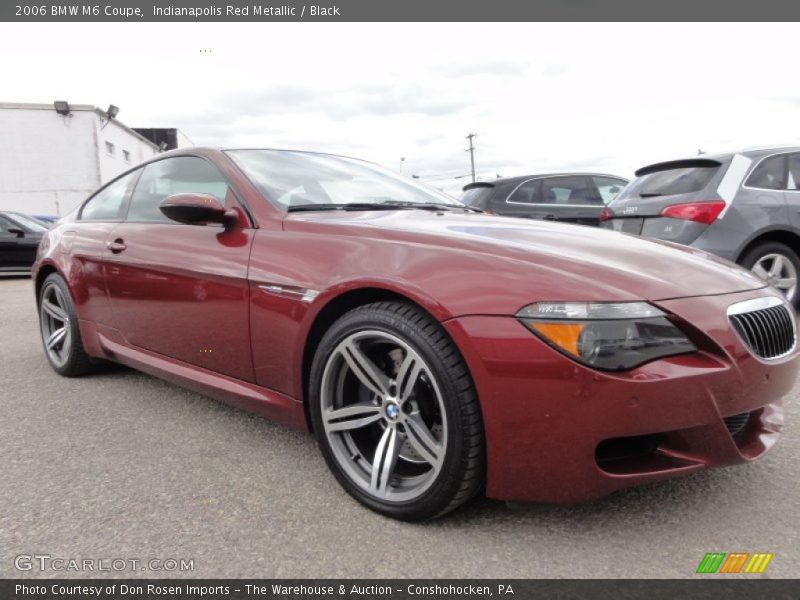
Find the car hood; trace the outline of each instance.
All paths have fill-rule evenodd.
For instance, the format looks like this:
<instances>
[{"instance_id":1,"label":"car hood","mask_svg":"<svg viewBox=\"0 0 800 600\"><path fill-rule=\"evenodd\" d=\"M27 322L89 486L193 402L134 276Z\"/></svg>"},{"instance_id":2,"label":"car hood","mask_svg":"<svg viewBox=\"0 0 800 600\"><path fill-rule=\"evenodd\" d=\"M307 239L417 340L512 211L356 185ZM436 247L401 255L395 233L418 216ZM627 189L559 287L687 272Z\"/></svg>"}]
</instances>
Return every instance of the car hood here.
<instances>
[{"instance_id":1,"label":"car hood","mask_svg":"<svg viewBox=\"0 0 800 600\"><path fill-rule=\"evenodd\" d=\"M440 258L449 254L455 270L472 260L471 278L496 278L498 285L513 284L553 300L629 300L633 299L658 300L694 296L723 294L763 288L766 283L734 264L697 249L591 227L453 211L434 212L408 211L321 212L289 214L284 222L284 229L340 236L358 236L362 242L373 238L375 256L383 256L377 245L389 243L416 245L414 256L421 260L433 250Z\"/></svg>"}]
</instances>

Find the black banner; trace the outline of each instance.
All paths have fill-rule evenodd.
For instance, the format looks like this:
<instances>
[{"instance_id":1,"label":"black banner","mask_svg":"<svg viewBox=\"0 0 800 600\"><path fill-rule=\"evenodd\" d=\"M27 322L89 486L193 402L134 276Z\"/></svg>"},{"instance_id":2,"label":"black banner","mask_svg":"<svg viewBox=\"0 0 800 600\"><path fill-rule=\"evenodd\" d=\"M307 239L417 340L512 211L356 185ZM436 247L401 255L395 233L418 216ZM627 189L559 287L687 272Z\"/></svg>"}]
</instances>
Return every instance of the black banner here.
<instances>
[{"instance_id":1,"label":"black banner","mask_svg":"<svg viewBox=\"0 0 800 600\"><path fill-rule=\"evenodd\" d=\"M770 600L797 599L800 595L800 580L729 579L716 577L687 580L358 580L182 580L178 579L144 580L119 579L5 580L0 581L0 597L4 600L88 600L144 600L196 599L201 600L357 600L390 598L399 600L504 599L533 600L537 598L580 599L623 599L672 600L681 598Z\"/></svg>"},{"instance_id":2,"label":"black banner","mask_svg":"<svg viewBox=\"0 0 800 600\"><path fill-rule=\"evenodd\" d=\"M275 3L241 0L125 0L113 3L76 0L11 0L0 3L0 21L53 22L119 21L133 22L164 21L183 22L202 21L255 22L286 21L341 22L419 22L594 21L682 21L691 22L796 21L800 19L800 3L793 0L762 0L758 2L732 2L728 0L680 0L658 1L627 0L330 0L315 2L284 0Z\"/></svg>"}]
</instances>

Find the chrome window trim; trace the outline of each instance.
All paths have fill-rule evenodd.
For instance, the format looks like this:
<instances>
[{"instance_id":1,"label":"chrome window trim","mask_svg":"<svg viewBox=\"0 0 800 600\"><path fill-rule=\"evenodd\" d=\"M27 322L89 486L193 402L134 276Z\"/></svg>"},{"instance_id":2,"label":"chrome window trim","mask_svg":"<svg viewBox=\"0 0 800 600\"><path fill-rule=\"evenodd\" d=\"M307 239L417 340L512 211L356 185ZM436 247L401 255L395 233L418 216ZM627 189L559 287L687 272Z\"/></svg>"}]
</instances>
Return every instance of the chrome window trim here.
<instances>
[{"instance_id":1,"label":"chrome window trim","mask_svg":"<svg viewBox=\"0 0 800 600\"><path fill-rule=\"evenodd\" d=\"M510 199L518 189L527 183L538 180L565 177L603 177L618 180L624 182L623 187L631 182L617 176L608 174L596 173L575 173L535 176L525 180L518 184L507 196L505 200L505 204L510 204L526 206L545 206L549 207L556 206L569 206L579 208L589 208L604 207L608 205L604 203L597 205L579 205L575 204L571 205L562 205L550 203L532 203L513 201Z\"/></svg>"}]
</instances>

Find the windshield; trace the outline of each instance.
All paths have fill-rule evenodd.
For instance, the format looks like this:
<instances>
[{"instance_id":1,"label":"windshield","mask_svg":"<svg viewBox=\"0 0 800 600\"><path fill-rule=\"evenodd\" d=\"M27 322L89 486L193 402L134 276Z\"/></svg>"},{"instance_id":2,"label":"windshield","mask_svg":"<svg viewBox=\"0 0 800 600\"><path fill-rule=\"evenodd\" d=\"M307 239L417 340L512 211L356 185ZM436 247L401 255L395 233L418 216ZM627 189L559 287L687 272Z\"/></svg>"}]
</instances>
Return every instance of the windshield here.
<instances>
[{"instance_id":1,"label":"windshield","mask_svg":"<svg viewBox=\"0 0 800 600\"><path fill-rule=\"evenodd\" d=\"M48 228L44 226L39 222L22 214L18 213L11 213L10 217L19 224L25 227L29 230L33 232L44 232L48 230Z\"/></svg>"},{"instance_id":2,"label":"windshield","mask_svg":"<svg viewBox=\"0 0 800 600\"><path fill-rule=\"evenodd\" d=\"M354 159L331 155L294 151L272 150L234 150L226 152L244 172L266 198L284 208L316 205L325 206L355 204L413 203L424 204L446 204L458 207L463 206L452 198L418 183L411 181L374 164Z\"/></svg>"}]
</instances>

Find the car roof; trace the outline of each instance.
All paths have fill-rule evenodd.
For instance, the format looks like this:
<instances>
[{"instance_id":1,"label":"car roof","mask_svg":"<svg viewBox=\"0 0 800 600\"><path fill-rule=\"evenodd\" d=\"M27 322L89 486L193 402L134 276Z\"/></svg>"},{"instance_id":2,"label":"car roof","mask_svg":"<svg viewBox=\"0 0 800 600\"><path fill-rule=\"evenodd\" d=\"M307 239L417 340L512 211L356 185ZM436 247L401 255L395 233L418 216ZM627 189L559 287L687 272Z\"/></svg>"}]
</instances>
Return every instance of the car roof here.
<instances>
[{"instance_id":1,"label":"car roof","mask_svg":"<svg viewBox=\"0 0 800 600\"><path fill-rule=\"evenodd\" d=\"M368 160L357 157L320 151L285 148L242 146L187 146L160 153L143 161L131 170L162 159L166 158L182 156L199 156L209 158L223 155L229 152L250 150L257 151L284 152L322 156L328 156L358 161L363 163L372 164L378 164L373 161Z\"/></svg>"},{"instance_id":2,"label":"car roof","mask_svg":"<svg viewBox=\"0 0 800 600\"><path fill-rule=\"evenodd\" d=\"M794 145L775 145L771 146L766 146L746 148L738 153L751 158L758 158L776 153L789 152L800 152L800 146Z\"/></svg>"},{"instance_id":3,"label":"car roof","mask_svg":"<svg viewBox=\"0 0 800 600\"><path fill-rule=\"evenodd\" d=\"M628 182L628 178L613 174L598 172L553 172L549 173L533 174L510 177L505 177L489 180L472 182L465 185L462 189L462 191L483 187L494 187L497 185L520 183L533 179L552 177L571 176L593 176L608 177Z\"/></svg>"},{"instance_id":4,"label":"car roof","mask_svg":"<svg viewBox=\"0 0 800 600\"><path fill-rule=\"evenodd\" d=\"M738 154L753 159L758 159L773 154L787 152L800 152L800 146L784 145L770 145L766 146L747 148L737 152L733 152L712 154L700 154L673 160L661 161L644 166L636 170L635 174L638 177L653 171L671 167L676 168L693 165L702 166L703 163L712 164L710 163L724 164L730 162L734 156Z\"/></svg>"}]
</instances>

